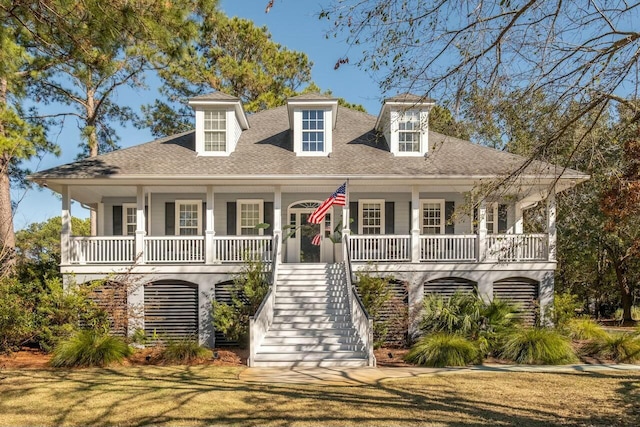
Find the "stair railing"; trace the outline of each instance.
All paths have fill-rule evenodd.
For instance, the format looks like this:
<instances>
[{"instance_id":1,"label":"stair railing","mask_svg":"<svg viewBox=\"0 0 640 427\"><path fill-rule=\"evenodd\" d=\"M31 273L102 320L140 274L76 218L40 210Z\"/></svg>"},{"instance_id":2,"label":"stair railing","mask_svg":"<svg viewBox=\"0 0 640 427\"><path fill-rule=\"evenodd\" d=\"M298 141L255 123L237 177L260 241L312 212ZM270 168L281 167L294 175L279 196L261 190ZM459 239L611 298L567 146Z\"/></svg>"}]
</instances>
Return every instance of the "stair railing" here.
<instances>
[{"instance_id":1,"label":"stair railing","mask_svg":"<svg viewBox=\"0 0 640 427\"><path fill-rule=\"evenodd\" d=\"M273 239L273 249L270 280L270 286L267 294L253 316L249 318L249 336L250 354L247 362L248 366L253 366L257 351L273 322L275 301L277 285L277 277L278 267L280 263L279 257L277 256L280 242L280 237L277 233Z\"/></svg>"},{"instance_id":2,"label":"stair railing","mask_svg":"<svg viewBox=\"0 0 640 427\"><path fill-rule=\"evenodd\" d=\"M343 235L342 242L343 248L344 266L345 280L346 284L350 310L353 324L361 339L368 356L368 366L376 367L376 360L374 355L373 320L368 313L361 299L353 282L353 274L351 264L351 259L349 249L348 235Z\"/></svg>"}]
</instances>

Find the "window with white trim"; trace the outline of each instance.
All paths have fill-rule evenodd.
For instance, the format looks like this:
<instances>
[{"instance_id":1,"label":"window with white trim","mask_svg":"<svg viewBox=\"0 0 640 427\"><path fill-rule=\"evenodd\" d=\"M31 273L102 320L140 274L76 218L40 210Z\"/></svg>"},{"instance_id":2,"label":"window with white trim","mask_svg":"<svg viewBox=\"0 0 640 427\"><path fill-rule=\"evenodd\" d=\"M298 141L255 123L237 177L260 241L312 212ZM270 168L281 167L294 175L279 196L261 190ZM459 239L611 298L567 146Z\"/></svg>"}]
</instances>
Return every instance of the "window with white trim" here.
<instances>
[{"instance_id":1,"label":"window with white trim","mask_svg":"<svg viewBox=\"0 0 640 427\"><path fill-rule=\"evenodd\" d=\"M420 119L420 112L416 110L409 110L401 114L398 124L398 151L405 153L413 152L418 153L421 151L420 138L421 138Z\"/></svg>"},{"instance_id":2,"label":"window with white trim","mask_svg":"<svg viewBox=\"0 0 640 427\"><path fill-rule=\"evenodd\" d=\"M175 225L176 235L188 236L193 235L200 235L202 232L202 201L198 200L176 200L176 223Z\"/></svg>"},{"instance_id":3,"label":"window with white trim","mask_svg":"<svg viewBox=\"0 0 640 427\"><path fill-rule=\"evenodd\" d=\"M421 234L427 235L444 234L445 232L445 220L444 215L445 201L442 199L435 199L431 200L421 200Z\"/></svg>"},{"instance_id":4,"label":"window with white trim","mask_svg":"<svg viewBox=\"0 0 640 427\"><path fill-rule=\"evenodd\" d=\"M487 205L486 210L486 225L487 233L489 234L506 233L507 214L508 206L505 204L492 203Z\"/></svg>"},{"instance_id":5,"label":"window with white trim","mask_svg":"<svg viewBox=\"0 0 640 427\"><path fill-rule=\"evenodd\" d=\"M385 229L384 206L385 200L359 200L359 234L367 235L378 235L383 234Z\"/></svg>"},{"instance_id":6,"label":"window with white trim","mask_svg":"<svg viewBox=\"0 0 640 427\"><path fill-rule=\"evenodd\" d=\"M226 152L226 111L213 111L209 110L204 112L204 152Z\"/></svg>"},{"instance_id":7,"label":"window with white trim","mask_svg":"<svg viewBox=\"0 0 640 427\"><path fill-rule=\"evenodd\" d=\"M324 110L302 110L302 152L324 152L325 130Z\"/></svg>"},{"instance_id":8,"label":"window with white trim","mask_svg":"<svg viewBox=\"0 0 640 427\"><path fill-rule=\"evenodd\" d=\"M264 205L263 200L237 200L237 235L262 235L264 230L255 227L263 222L263 207Z\"/></svg>"},{"instance_id":9,"label":"window with white trim","mask_svg":"<svg viewBox=\"0 0 640 427\"><path fill-rule=\"evenodd\" d=\"M122 204L122 229L123 235L135 235L137 227L137 208L136 204L128 203Z\"/></svg>"}]
</instances>

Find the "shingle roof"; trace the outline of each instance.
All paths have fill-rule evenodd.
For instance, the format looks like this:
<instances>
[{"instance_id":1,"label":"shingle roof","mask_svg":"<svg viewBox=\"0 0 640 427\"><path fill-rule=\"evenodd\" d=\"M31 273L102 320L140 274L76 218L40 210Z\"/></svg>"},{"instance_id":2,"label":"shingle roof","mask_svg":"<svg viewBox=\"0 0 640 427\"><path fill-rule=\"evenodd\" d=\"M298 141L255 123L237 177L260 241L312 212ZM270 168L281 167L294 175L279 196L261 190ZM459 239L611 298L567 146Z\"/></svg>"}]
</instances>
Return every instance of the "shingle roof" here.
<instances>
[{"instance_id":1,"label":"shingle roof","mask_svg":"<svg viewBox=\"0 0 640 427\"><path fill-rule=\"evenodd\" d=\"M478 145L459 139L445 136L436 132L429 132L429 154L425 157L397 157L390 153L384 138L374 131L375 116L338 106L337 124L333 134L333 151L329 157L297 157L292 148L292 141L286 105L248 116L251 128L243 131L235 151L228 157L197 156L194 150L195 140L193 131L153 141L40 172L32 175L32 179L59 178L87 178L111 176L209 176L213 177L298 175L303 176L396 176L400 177L427 176L494 176L508 173L524 163L523 157ZM534 162L530 167L541 173L559 174L563 168L540 162ZM565 169L564 174L579 177L587 177L580 172Z\"/></svg>"},{"instance_id":2,"label":"shingle roof","mask_svg":"<svg viewBox=\"0 0 640 427\"><path fill-rule=\"evenodd\" d=\"M337 98L319 93L306 93L308 94L303 94L287 98L288 100L303 101L314 101L319 100L328 101L332 100L336 102Z\"/></svg>"},{"instance_id":3,"label":"shingle roof","mask_svg":"<svg viewBox=\"0 0 640 427\"><path fill-rule=\"evenodd\" d=\"M200 101L213 100L236 101L241 100L238 98L219 91L214 92L193 97L188 100L193 101Z\"/></svg>"},{"instance_id":4,"label":"shingle roof","mask_svg":"<svg viewBox=\"0 0 640 427\"><path fill-rule=\"evenodd\" d=\"M388 102L398 102L419 103L431 103L435 102L433 99L425 96L421 96L409 93L401 93L389 98L387 98L383 101Z\"/></svg>"}]
</instances>

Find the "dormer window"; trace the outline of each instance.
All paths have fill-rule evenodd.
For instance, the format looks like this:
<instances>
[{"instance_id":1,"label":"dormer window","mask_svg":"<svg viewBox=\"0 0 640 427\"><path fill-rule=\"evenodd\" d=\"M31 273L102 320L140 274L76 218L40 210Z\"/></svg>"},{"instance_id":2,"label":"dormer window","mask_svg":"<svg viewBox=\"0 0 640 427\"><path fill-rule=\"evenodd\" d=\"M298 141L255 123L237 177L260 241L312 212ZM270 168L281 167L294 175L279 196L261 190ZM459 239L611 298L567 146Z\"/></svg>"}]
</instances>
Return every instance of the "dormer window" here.
<instances>
[{"instance_id":1,"label":"dormer window","mask_svg":"<svg viewBox=\"0 0 640 427\"><path fill-rule=\"evenodd\" d=\"M324 110L302 110L302 152L324 152L325 131L324 116Z\"/></svg>"},{"instance_id":2,"label":"dormer window","mask_svg":"<svg viewBox=\"0 0 640 427\"><path fill-rule=\"evenodd\" d=\"M204 111L204 151L209 152L226 152L226 111Z\"/></svg>"},{"instance_id":3,"label":"dormer window","mask_svg":"<svg viewBox=\"0 0 640 427\"><path fill-rule=\"evenodd\" d=\"M421 150L420 138L421 134L420 123L420 111L410 110L412 111L407 111L401 114L398 124L398 151L405 153L420 152Z\"/></svg>"}]
</instances>

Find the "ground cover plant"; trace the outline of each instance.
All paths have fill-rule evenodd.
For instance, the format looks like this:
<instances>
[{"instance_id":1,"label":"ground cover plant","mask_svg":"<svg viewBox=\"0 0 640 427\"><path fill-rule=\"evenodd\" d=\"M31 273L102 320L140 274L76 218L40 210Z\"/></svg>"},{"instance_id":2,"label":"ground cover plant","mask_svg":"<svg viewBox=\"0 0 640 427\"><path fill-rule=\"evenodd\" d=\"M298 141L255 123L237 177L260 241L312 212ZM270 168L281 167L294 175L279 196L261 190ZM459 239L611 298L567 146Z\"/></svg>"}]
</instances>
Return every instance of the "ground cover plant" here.
<instances>
[{"instance_id":1,"label":"ground cover plant","mask_svg":"<svg viewBox=\"0 0 640 427\"><path fill-rule=\"evenodd\" d=\"M135 366L137 367L92 368L68 370L2 370L0 377L0 425L22 426L85 425L119 425L123 426L154 425L191 426L224 425L307 426L418 425L473 425L484 426L507 425L531 426L562 425L640 425L640 372L600 371L596 372L520 373L473 372L410 378L346 387L323 384L264 384L241 381L243 368L200 366Z\"/></svg>"},{"instance_id":2,"label":"ground cover plant","mask_svg":"<svg viewBox=\"0 0 640 427\"><path fill-rule=\"evenodd\" d=\"M93 330L83 330L76 333L70 337L60 342L53 351L53 356L51 360L51 365L55 367L73 367L96 366L106 366L115 363L120 363L128 356L134 353L132 348L120 338L109 335L106 333Z\"/></svg>"}]
</instances>

